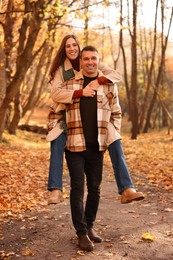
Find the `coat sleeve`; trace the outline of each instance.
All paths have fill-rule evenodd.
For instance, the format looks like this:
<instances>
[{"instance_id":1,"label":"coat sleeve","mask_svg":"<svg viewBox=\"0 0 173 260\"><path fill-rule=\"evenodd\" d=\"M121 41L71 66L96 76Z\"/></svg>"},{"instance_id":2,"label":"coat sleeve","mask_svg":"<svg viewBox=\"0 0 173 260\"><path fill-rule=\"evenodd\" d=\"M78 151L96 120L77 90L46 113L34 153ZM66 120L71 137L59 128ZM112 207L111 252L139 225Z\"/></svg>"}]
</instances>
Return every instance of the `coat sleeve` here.
<instances>
[{"instance_id":1,"label":"coat sleeve","mask_svg":"<svg viewBox=\"0 0 173 260\"><path fill-rule=\"evenodd\" d=\"M120 133L121 127L122 116L120 102L119 104L118 89L115 83L114 85L113 102L112 101L111 110L111 116L110 121L114 126L117 132Z\"/></svg>"},{"instance_id":2,"label":"coat sleeve","mask_svg":"<svg viewBox=\"0 0 173 260\"><path fill-rule=\"evenodd\" d=\"M113 83L118 83L122 81L122 77L120 72L118 70L114 70L107 66L101 62L99 63L99 67L98 67L100 71L104 74L105 77Z\"/></svg>"},{"instance_id":3,"label":"coat sleeve","mask_svg":"<svg viewBox=\"0 0 173 260\"><path fill-rule=\"evenodd\" d=\"M62 89L63 83L64 82L61 70L61 67L56 71L55 76L52 83L51 90L51 97L54 102L61 103L70 103L72 102L72 98L74 91L74 90Z\"/></svg>"}]
</instances>

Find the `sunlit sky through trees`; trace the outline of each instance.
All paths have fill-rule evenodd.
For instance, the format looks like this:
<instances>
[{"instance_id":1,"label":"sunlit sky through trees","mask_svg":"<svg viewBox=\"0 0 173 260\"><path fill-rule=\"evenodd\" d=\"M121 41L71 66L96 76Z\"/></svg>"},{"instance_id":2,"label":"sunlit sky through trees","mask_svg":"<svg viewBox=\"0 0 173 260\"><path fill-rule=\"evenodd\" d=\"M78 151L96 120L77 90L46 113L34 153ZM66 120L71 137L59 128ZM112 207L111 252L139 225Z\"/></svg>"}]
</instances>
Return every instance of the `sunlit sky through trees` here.
<instances>
[{"instance_id":1,"label":"sunlit sky through trees","mask_svg":"<svg viewBox=\"0 0 173 260\"><path fill-rule=\"evenodd\" d=\"M117 1L112 1L112 4L108 6L103 7L103 4L98 5L98 4L92 5L94 6L89 7L89 29L95 31L103 30L106 27L110 27L113 31L118 33L119 29L120 29L119 24L119 6L114 4ZM154 23L156 7L156 0L141 0L138 9L138 21L141 27L149 28L153 28L154 27ZM167 34L169 21L171 12L171 7L173 7L173 0L166 0L164 5L168 7L166 8L165 9L165 27L164 29L165 35ZM161 32L161 12L160 3L159 6L157 21L157 30ZM72 23L75 26L80 29L84 28L84 21L80 21L76 18L75 18ZM123 7L123 16L127 18L127 2L128 1L124 0ZM173 24L170 31L169 41L173 41ZM123 27L128 29L127 19L124 19ZM130 3L130 17L132 17L132 6Z\"/></svg>"}]
</instances>

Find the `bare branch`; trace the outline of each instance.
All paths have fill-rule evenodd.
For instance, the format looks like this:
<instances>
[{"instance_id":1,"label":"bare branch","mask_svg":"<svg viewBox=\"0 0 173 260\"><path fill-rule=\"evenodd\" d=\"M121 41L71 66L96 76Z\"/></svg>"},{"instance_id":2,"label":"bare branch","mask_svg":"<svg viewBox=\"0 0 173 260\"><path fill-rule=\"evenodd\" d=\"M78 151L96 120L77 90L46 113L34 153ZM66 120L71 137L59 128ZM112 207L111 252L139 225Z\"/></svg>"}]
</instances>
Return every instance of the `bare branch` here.
<instances>
[{"instance_id":1,"label":"bare branch","mask_svg":"<svg viewBox=\"0 0 173 260\"><path fill-rule=\"evenodd\" d=\"M0 15L12 13L29 13L33 11L31 10L26 11L24 10L12 10L14 11L10 11L0 12Z\"/></svg>"}]
</instances>

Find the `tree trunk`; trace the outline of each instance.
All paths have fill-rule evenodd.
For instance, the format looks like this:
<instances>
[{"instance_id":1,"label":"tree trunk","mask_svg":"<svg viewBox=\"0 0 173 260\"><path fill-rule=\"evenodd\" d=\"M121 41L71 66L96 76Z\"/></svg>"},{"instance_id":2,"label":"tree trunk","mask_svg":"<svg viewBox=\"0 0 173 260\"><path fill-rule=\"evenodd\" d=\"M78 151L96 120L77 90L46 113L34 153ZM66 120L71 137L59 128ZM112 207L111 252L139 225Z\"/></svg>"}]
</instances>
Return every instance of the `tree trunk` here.
<instances>
[{"instance_id":1,"label":"tree trunk","mask_svg":"<svg viewBox=\"0 0 173 260\"><path fill-rule=\"evenodd\" d=\"M14 105L14 114L13 119L10 125L9 129L9 133L15 135L17 130L17 127L21 117L22 113L22 109L20 101L21 99L21 95L20 91L19 91L16 96L15 98Z\"/></svg>"},{"instance_id":2,"label":"tree trunk","mask_svg":"<svg viewBox=\"0 0 173 260\"><path fill-rule=\"evenodd\" d=\"M120 29L121 27L119 34L119 43L122 53L123 58L124 72L124 79L126 91L128 102L128 110L130 116L131 103L130 92L128 79L127 68L127 61L126 57L125 50L123 42L123 28L122 30L123 26L123 7L122 0L121 0L120 5Z\"/></svg>"},{"instance_id":3,"label":"tree trunk","mask_svg":"<svg viewBox=\"0 0 173 260\"><path fill-rule=\"evenodd\" d=\"M152 53L151 62L151 63L147 77L147 85L145 94L143 102L142 107L140 118L139 127L139 132L142 129L146 112L148 99L149 95L150 88L152 81L152 77L154 66L155 56L156 52L157 40L157 21L158 5L158 1L160 0L157 0L156 5L155 21L154 34L154 44Z\"/></svg>"},{"instance_id":4,"label":"tree trunk","mask_svg":"<svg viewBox=\"0 0 173 260\"><path fill-rule=\"evenodd\" d=\"M15 19L11 14L10 12L14 9L14 0L9 0L8 3L7 8L7 12L5 16L5 21L3 25L4 35L4 46L5 58L6 76L6 84L8 85L11 79L11 75L13 70L11 62L11 53L13 49L14 45L13 36L14 38L13 31L15 20Z\"/></svg>"},{"instance_id":5,"label":"tree trunk","mask_svg":"<svg viewBox=\"0 0 173 260\"><path fill-rule=\"evenodd\" d=\"M35 75L35 77L32 89L30 93L30 95L27 103L23 109L23 111L22 118L26 113L26 112L32 108L35 104L36 100L38 100L39 96L39 90L41 78L42 77L41 70L42 69L46 59L49 48L48 47L48 42L45 41L41 56L37 68Z\"/></svg>"},{"instance_id":6,"label":"tree trunk","mask_svg":"<svg viewBox=\"0 0 173 260\"><path fill-rule=\"evenodd\" d=\"M168 41L168 37L169 35L172 22L173 14L173 9L172 7L172 11L170 19L168 31L167 35L164 41L164 30L163 32L164 24L164 6L162 5L162 39L162 44L161 59L160 63L157 77L155 85L154 92L149 108L147 115L146 123L144 129L143 133L147 133L149 128L149 124L151 117L154 106L156 99L160 83L162 76L162 74L165 62L165 55Z\"/></svg>"},{"instance_id":7,"label":"tree trunk","mask_svg":"<svg viewBox=\"0 0 173 260\"><path fill-rule=\"evenodd\" d=\"M131 110L132 129L132 133L131 137L132 139L136 139L138 134L138 115L137 96L137 55L136 32L136 28L137 10L137 0L133 0L133 32L132 36L131 55L132 60L131 75L131 105L132 103Z\"/></svg>"},{"instance_id":8,"label":"tree trunk","mask_svg":"<svg viewBox=\"0 0 173 260\"><path fill-rule=\"evenodd\" d=\"M85 10L84 8L85 12L84 10L85 14L84 12L85 17L85 21L84 36L84 44L85 46L88 45L89 35L88 29L89 15L88 13L89 9L88 11L89 0L84 0L84 4Z\"/></svg>"},{"instance_id":9,"label":"tree trunk","mask_svg":"<svg viewBox=\"0 0 173 260\"><path fill-rule=\"evenodd\" d=\"M168 120L166 111L162 108L162 127L167 127L168 125Z\"/></svg>"},{"instance_id":10,"label":"tree trunk","mask_svg":"<svg viewBox=\"0 0 173 260\"><path fill-rule=\"evenodd\" d=\"M35 56L31 54L34 48L38 33L39 33L40 28L42 19L43 19L43 15L41 14L43 9L44 0L41 0L34 3L33 8L33 12L30 21L29 34L26 41L25 46L23 41L25 38L23 35L23 33L27 34L26 30L25 33L22 28L27 26L23 22L22 27L20 31L19 44L20 51L17 58L16 65L16 71L14 76L12 80L7 87L6 96L4 99L0 108L0 135L1 137L4 130L4 122L6 111L8 107L8 106L14 98L19 90L22 83L24 79L26 73L32 62ZM24 48L22 52L21 50L21 44Z\"/></svg>"},{"instance_id":11,"label":"tree trunk","mask_svg":"<svg viewBox=\"0 0 173 260\"><path fill-rule=\"evenodd\" d=\"M2 103L5 96L6 90L6 79L5 64L5 56L3 48L3 45L1 41L0 44L0 55L1 59L0 74L0 80L1 84L0 93L0 107Z\"/></svg>"},{"instance_id":12,"label":"tree trunk","mask_svg":"<svg viewBox=\"0 0 173 260\"><path fill-rule=\"evenodd\" d=\"M114 66L114 70L116 70L118 61L120 56L120 45L119 43L117 56L115 59L114 55L115 57L114 52L114 44L112 35L111 30L109 27L110 40L111 44L110 43L111 47L111 51L110 49L111 53L111 54ZM120 40L119 41L120 43Z\"/></svg>"}]
</instances>

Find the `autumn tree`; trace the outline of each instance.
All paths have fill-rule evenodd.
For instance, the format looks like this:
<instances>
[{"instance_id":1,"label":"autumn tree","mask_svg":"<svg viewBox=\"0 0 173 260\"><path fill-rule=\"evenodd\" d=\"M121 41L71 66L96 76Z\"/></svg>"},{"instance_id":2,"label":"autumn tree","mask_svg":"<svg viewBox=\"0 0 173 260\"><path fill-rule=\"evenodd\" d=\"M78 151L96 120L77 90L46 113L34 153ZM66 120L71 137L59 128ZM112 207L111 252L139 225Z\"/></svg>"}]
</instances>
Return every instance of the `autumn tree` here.
<instances>
[{"instance_id":1,"label":"autumn tree","mask_svg":"<svg viewBox=\"0 0 173 260\"><path fill-rule=\"evenodd\" d=\"M128 101L129 120L132 122L132 139L136 139L138 134L143 130L145 132L150 126L151 118L157 118L153 109L157 102L162 108L162 114L171 120L170 117L170 113L161 99L161 93L158 92L160 85L164 83L163 74L165 66L165 57L172 20L172 14L170 14L170 18L168 31L165 37L164 22L165 18L164 9L166 9L166 5L165 1L156 0L156 5L153 31L145 28L140 27L139 12L139 5L142 11L142 1L122 1L120 3L120 45L124 67L124 80ZM130 59L131 63L130 70L129 68L127 52L127 48L125 47L127 40L131 45L131 54ZM161 11L162 27L161 33L160 34L157 27L158 21L158 12ZM123 17L125 16L122 3L127 2L127 19ZM129 39L126 34L123 32L129 30ZM160 5L162 9L158 9ZM143 128L144 123L145 124L144 129ZM126 25L124 25L126 20Z\"/></svg>"},{"instance_id":2,"label":"autumn tree","mask_svg":"<svg viewBox=\"0 0 173 260\"><path fill-rule=\"evenodd\" d=\"M81 2L77 0L67 0L61 3L57 0L26 0L22 1L14 0L9 0L6 4L2 6L0 16L0 29L2 33L0 40L0 55L1 62L0 71L0 78L2 85L0 89L0 138L4 130L6 119L9 115L8 111L12 111L10 118L10 122L9 129L10 133L15 134L19 122L22 116L26 115L29 109L32 114L35 108L43 94L47 95L47 82L49 68L51 60L65 34L76 30L78 38L80 39L81 45L89 43L95 45L103 55L104 61L116 69L119 63L123 69L122 72L124 80L123 85L125 85L127 98L124 98L123 111L127 113L128 117L132 124L132 131L131 136L134 140L145 126L148 130L152 122L155 127L161 112L164 126L172 118L169 109L172 109L171 102L171 89L166 76L166 63L165 59L170 29L166 34L164 28L164 21L170 17L169 25L171 29L172 19L172 15L165 15L165 10L167 10L167 2L162 0L156 0L156 4L154 22L154 28L147 29L141 26L141 13L143 1L139 0L101 1L85 0ZM106 10L111 10L114 6L115 12L114 22L108 26L105 25L110 16L106 14ZM158 14L161 9L162 15L162 31L158 32ZM119 36L115 33L114 26L120 24ZM120 13L119 22L117 19ZM160 106L160 110L156 108Z\"/></svg>"},{"instance_id":3,"label":"autumn tree","mask_svg":"<svg viewBox=\"0 0 173 260\"><path fill-rule=\"evenodd\" d=\"M169 25L167 35L166 33L166 37L164 34L164 30L165 10L165 5L164 0L161 0L161 21L162 25L161 38L161 49L160 60L157 74L156 79L154 85L154 89L152 97L147 114L146 122L144 128L144 133L146 133L148 131L150 123L151 115L156 101L160 85L161 85L161 83L163 72L165 65L165 58L168 41L169 35L173 17L173 8L172 6L172 11L170 17ZM165 112L167 111L165 110L164 110Z\"/></svg>"},{"instance_id":4,"label":"autumn tree","mask_svg":"<svg viewBox=\"0 0 173 260\"><path fill-rule=\"evenodd\" d=\"M127 60L124 46L123 41L123 1L121 0L120 3L120 46L122 53L124 65L124 72L125 84L127 93L128 101L129 113L130 119L132 123L132 133L131 137L132 139L136 139L138 134L138 110L137 97L138 99L137 86L138 82L137 81L137 14L138 0L133 0L132 3L132 25L130 24L129 1L127 1L128 13L129 13L128 18L129 33L131 40L131 79L129 84L127 65Z\"/></svg>"},{"instance_id":5,"label":"autumn tree","mask_svg":"<svg viewBox=\"0 0 173 260\"><path fill-rule=\"evenodd\" d=\"M43 18L44 4L44 0L42 0L35 2L30 2L26 0L24 4L24 11L25 15L19 29L19 43L17 47L17 55L14 73L13 77L9 81L6 91L6 95L4 99L0 108L0 134L1 136L4 129L4 125L3 123L5 119L7 109L9 105L13 99L17 94L24 79L25 75L27 71L31 65L34 58L38 50L33 54L33 50L35 45L35 40L37 37L41 26L41 22ZM9 38L13 38L5 33L4 38L5 36L5 42L8 43ZM8 69L9 67L8 65L10 56L9 53L6 57L6 65ZM2 23L5 31L6 27L8 26L6 22ZM6 52L9 48L9 45L7 43ZM14 11L12 5L10 12ZM28 36L26 39L26 33L27 32ZM8 33L12 33L11 29ZM7 12L6 16L10 14ZM11 4L13 4L11 0Z\"/></svg>"},{"instance_id":6,"label":"autumn tree","mask_svg":"<svg viewBox=\"0 0 173 260\"><path fill-rule=\"evenodd\" d=\"M61 5L59 1L45 0L34 1L30 0L25 0L24 3L20 3L17 1L10 0L7 7L6 11L2 13L3 17L1 20L1 24L3 28L5 46L4 44L5 54L5 64L4 68L6 72L6 83L3 87L5 90L6 95L1 104L0 111L0 138L4 130L6 114L9 106L14 99L15 101L15 113L16 117L14 127L19 120L20 114L20 89L25 78L26 74L31 66L34 60L43 48L46 40L47 40L46 33L46 27L44 27L44 24L54 20L52 18L52 10L56 10L56 16L54 16L56 22L60 20L67 11L68 5L70 6L77 1L68 1L66 6ZM37 39L40 38L40 42L38 45ZM15 52L15 55L11 55L12 51ZM13 132L13 125L10 132ZM15 28L14 23L17 27L17 31ZM45 36L41 38L41 34ZM15 34L15 41L14 38L14 32ZM15 8L19 8L16 11ZM12 56L14 60L11 59Z\"/></svg>"}]
</instances>

